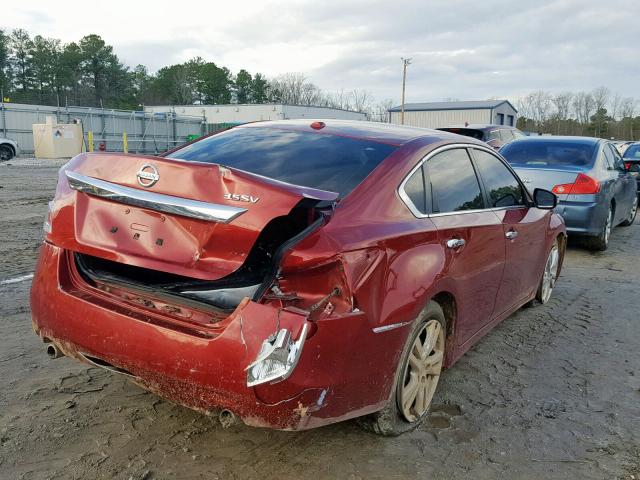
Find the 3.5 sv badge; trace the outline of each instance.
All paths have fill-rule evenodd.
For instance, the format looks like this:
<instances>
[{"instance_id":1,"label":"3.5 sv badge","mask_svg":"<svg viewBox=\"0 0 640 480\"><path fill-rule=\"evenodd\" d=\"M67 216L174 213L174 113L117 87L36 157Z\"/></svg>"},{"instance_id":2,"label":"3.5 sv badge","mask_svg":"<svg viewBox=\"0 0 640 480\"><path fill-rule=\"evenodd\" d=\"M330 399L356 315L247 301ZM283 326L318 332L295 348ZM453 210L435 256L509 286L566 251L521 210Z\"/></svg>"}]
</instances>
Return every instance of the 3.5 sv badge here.
<instances>
[{"instance_id":1,"label":"3.5 sv badge","mask_svg":"<svg viewBox=\"0 0 640 480\"><path fill-rule=\"evenodd\" d=\"M260 198L249 195L242 194L238 194L226 193L225 195L224 193L224 198L228 200L239 201L245 202L256 203L258 202Z\"/></svg>"}]
</instances>

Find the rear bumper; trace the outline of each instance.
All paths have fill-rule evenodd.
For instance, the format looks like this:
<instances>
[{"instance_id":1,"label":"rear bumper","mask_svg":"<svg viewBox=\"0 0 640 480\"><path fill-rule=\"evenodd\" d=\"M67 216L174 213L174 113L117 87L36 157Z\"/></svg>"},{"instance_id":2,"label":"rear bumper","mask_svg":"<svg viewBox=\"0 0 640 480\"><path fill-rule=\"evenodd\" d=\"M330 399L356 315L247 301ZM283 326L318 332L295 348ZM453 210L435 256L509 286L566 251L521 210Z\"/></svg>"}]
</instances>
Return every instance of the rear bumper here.
<instances>
[{"instance_id":1,"label":"rear bumper","mask_svg":"<svg viewBox=\"0 0 640 480\"><path fill-rule=\"evenodd\" d=\"M312 324L298 364L288 379L272 385L246 386L246 366L255 359L263 341L279 326L290 329L295 339L307 320L305 316L271 307L246 300L223 322L224 326L208 334L201 329L178 328L169 322L158 322L152 314L145 315L126 309L120 310L99 294L74 289L65 251L46 242L41 250L31 292L31 304L34 330L42 338L53 342L68 356L86 362L86 356L94 357L130 373L140 385L172 401L202 412L229 409L249 425L287 430L307 429L373 412L382 408L390 392L395 362L393 350L384 347L402 340L400 329L381 334L374 334L365 315L361 312L324 319Z\"/></svg>"},{"instance_id":2,"label":"rear bumper","mask_svg":"<svg viewBox=\"0 0 640 480\"><path fill-rule=\"evenodd\" d=\"M576 235L595 236L601 233L608 212L606 206L595 202L580 202L560 201L555 211L562 216L565 222L567 231L570 234Z\"/></svg>"}]
</instances>

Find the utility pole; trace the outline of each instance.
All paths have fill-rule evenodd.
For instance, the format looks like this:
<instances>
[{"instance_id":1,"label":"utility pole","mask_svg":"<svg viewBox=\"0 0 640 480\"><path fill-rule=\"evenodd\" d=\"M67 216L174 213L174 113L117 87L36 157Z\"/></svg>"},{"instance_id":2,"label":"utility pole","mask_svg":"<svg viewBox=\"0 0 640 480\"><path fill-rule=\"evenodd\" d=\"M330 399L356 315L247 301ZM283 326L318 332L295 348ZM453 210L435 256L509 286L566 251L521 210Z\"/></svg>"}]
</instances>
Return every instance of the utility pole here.
<instances>
[{"instance_id":1,"label":"utility pole","mask_svg":"<svg viewBox=\"0 0 640 480\"><path fill-rule=\"evenodd\" d=\"M405 96L406 78L407 66L411 64L411 58L402 58L403 64L403 76L402 87L401 110L401 115L400 124L404 126L404 112Z\"/></svg>"}]
</instances>

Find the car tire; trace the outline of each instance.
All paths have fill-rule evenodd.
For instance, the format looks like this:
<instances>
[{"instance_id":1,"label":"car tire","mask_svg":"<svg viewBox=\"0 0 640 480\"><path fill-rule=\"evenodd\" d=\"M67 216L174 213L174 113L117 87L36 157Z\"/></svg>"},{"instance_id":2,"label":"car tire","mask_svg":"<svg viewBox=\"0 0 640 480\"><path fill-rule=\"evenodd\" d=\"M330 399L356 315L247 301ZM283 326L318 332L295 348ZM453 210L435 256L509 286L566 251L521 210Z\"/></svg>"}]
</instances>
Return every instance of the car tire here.
<instances>
[{"instance_id":1,"label":"car tire","mask_svg":"<svg viewBox=\"0 0 640 480\"><path fill-rule=\"evenodd\" d=\"M537 290L535 299L541 304L546 304L550 300L560 269L562 254L558 240L556 239L549 252L541 280Z\"/></svg>"},{"instance_id":2,"label":"car tire","mask_svg":"<svg viewBox=\"0 0 640 480\"><path fill-rule=\"evenodd\" d=\"M613 227L614 209L612 204L609 209L608 214L601 231L599 235L594 237L588 238L586 241L586 246L590 249L596 251L604 251L608 249L611 231Z\"/></svg>"},{"instance_id":3,"label":"car tire","mask_svg":"<svg viewBox=\"0 0 640 480\"><path fill-rule=\"evenodd\" d=\"M395 378L391 396L386 406L380 411L361 419L360 424L367 429L384 436L395 436L414 429L419 426L427 415L442 369L444 358L446 339L446 322L442 307L432 300L423 310L415 322L402 352ZM424 345L430 343L430 350L425 356Z\"/></svg>"},{"instance_id":4,"label":"car tire","mask_svg":"<svg viewBox=\"0 0 640 480\"><path fill-rule=\"evenodd\" d=\"M6 145L0 145L0 162L5 161L11 160L14 156L14 152L12 148L10 146Z\"/></svg>"},{"instance_id":5,"label":"car tire","mask_svg":"<svg viewBox=\"0 0 640 480\"><path fill-rule=\"evenodd\" d=\"M637 215L638 203L638 196L636 195L633 202L629 215L621 224L621 226L629 226L633 224L636 216Z\"/></svg>"}]
</instances>

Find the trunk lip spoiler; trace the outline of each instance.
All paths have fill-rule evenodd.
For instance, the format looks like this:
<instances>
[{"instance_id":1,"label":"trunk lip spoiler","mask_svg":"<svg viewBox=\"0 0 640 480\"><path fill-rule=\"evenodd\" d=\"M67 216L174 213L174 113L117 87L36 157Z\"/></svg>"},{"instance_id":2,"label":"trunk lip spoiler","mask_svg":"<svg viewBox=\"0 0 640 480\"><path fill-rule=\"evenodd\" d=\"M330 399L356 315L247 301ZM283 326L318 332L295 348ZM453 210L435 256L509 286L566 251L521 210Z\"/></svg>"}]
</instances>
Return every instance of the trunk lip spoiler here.
<instances>
[{"instance_id":1,"label":"trunk lip spoiler","mask_svg":"<svg viewBox=\"0 0 640 480\"><path fill-rule=\"evenodd\" d=\"M228 223L240 215L246 212L246 208L235 207L231 206L206 202L141 190L116 184L78 173L74 171L66 170L65 174L71 188L89 195L128 205L139 207L180 216L221 223Z\"/></svg>"}]
</instances>

